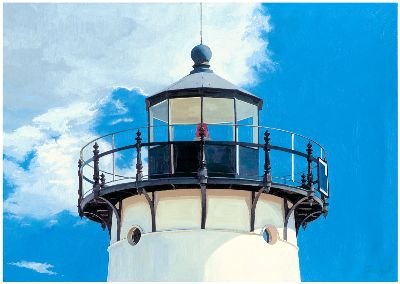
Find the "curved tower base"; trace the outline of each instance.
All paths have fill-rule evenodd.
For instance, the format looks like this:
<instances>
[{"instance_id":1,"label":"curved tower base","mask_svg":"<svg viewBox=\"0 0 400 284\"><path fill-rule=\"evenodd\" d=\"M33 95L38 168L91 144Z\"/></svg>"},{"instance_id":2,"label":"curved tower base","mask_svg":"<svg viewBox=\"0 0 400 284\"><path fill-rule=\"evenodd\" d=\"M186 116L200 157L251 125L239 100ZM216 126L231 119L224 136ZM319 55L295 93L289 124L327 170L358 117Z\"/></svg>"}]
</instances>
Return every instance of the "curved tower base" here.
<instances>
[{"instance_id":1,"label":"curved tower base","mask_svg":"<svg viewBox=\"0 0 400 284\"><path fill-rule=\"evenodd\" d=\"M206 229L200 229L201 211L201 198L199 189L177 190L155 192L155 200L157 232L151 232L151 219L149 206L143 195L128 198L122 201L121 240L116 242L116 229L113 225L111 244L109 248L109 281L300 281L298 254L293 220L290 220L288 228L288 241L283 241L283 199L265 194L260 197L256 211L255 231L249 233L251 201L251 192L235 190L207 189L207 214ZM136 227L141 229L141 234L134 245L127 240L131 237L129 231ZM264 233L266 227L269 233Z\"/></svg>"}]
</instances>

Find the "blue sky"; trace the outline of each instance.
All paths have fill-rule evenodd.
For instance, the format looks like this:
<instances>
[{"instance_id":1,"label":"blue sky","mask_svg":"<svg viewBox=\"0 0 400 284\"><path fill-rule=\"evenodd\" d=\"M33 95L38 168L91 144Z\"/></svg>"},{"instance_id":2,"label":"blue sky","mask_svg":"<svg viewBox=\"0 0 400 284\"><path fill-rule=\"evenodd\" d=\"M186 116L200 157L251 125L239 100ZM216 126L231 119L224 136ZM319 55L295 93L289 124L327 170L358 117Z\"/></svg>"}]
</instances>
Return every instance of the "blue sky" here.
<instances>
[{"instance_id":1,"label":"blue sky","mask_svg":"<svg viewBox=\"0 0 400 284\"><path fill-rule=\"evenodd\" d=\"M209 30L210 42L205 41L215 53L211 63L216 72L245 87L265 101L260 124L291 130L316 139L327 149L330 172L331 197L329 215L311 224L299 233L299 252L302 281L397 281L397 266L397 70L397 4L270 4L261 6L264 17L252 18L235 10L238 17L268 21L268 28L258 25L254 35L247 44L258 47L249 51L242 46L241 37L231 39L233 48L228 50L229 60L236 60L237 66L216 60L220 46ZM85 77L99 96L90 98L91 105L79 94L73 99L82 101L79 107L66 99L66 93L35 94L36 101L42 98L45 104L30 104L29 98L19 103L11 98L17 81L12 76L21 66L8 64L8 58L30 56L39 50L5 49L5 108L4 112L5 146L5 171L14 170L14 174L4 172L3 197L5 201L4 225L4 281L106 281L108 254L107 256L108 234L97 224L80 220L74 213L75 197L51 187L38 177L41 173L40 162L51 159L45 152L52 153L54 146L42 147L45 139L52 139L55 146L72 145L71 150L60 154L63 159L73 161L73 168L53 180L56 184L68 178L76 179L76 157L72 150L79 149L90 135L101 134L146 123L143 91L149 93L182 77L190 71L190 61L174 61L178 58L189 59L190 48L197 42L197 31L185 44L186 49L170 44L162 38L152 43L161 54L165 48L176 48L178 52L169 56L147 56L148 67L137 58L132 68L140 68L148 76L137 79L133 85L129 85L124 63L114 66L123 69L110 75L125 78L97 86L93 77ZM74 56L70 54L55 65L33 64L27 67L64 74L68 83L77 82L71 89L84 91L85 86L76 81L68 81L72 76L67 66ZM17 146L25 152L24 156L10 149L18 140L15 135L30 130L30 136L21 138L37 142ZM17 13L8 7L5 11L5 37L12 40L12 25L17 25L6 14ZM47 188L49 198L25 190L23 178L30 180L35 188ZM42 273L21 267L23 261L41 263ZM103 54L95 60L82 60L95 70L96 64L104 64ZM83 136L81 141L65 130L71 128ZM43 54L50 58L60 55L48 48ZM60 108L69 103L69 116L63 113ZM160 71L173 70L161 80ZM99 79L111 74L95 73ZM136 25L125 19L121 25ZM222 26L224 22L214 21L213 25ZM42 203L46 210L34 208ZM74 114L80 117L78 122L73 121ZM35 87L35 83L28 83L26 88ZM61 116L63 121L52 123ZM230 72L228 67L240 70ZM53 83L45 82L50 89ZM179 12L175 7L171 14ZM65 193L65 199L57 197ZM22 203L25 199L33 202Z\"/></svg>"}]
</instances>

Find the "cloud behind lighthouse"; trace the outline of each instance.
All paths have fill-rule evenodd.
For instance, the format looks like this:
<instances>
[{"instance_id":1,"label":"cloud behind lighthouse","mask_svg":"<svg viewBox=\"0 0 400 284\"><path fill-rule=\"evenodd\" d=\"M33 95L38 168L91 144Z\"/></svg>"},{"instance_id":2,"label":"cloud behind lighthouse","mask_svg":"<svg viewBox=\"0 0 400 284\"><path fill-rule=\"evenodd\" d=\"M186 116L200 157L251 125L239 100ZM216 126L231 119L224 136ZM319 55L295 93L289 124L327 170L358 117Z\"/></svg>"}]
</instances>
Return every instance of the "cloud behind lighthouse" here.
<instances>
[{"instance_id":1,"label":"cloud behind lighthouse","mask_svg":"<svg viewBox=\"0 0 400 284\"><path fill-rule=\"evenodd\" d=\"M113 130L99 127L99 109L116 102L113 90L122 88L138 94L149 95L184 76L190 71L192 63L189 55L192 47L199 43L199 4L122 4L118 5L108 4L5 4L4 9L4 149L5 156L4 171L8 187L5 191L6 199L4 205L5 212L16 217L50 218L65 210L76 215L77 182L76 173L79 148L90 138ZM271 68L273 64L269 54L265 33L270 31L269 16L258 4L204 4L204 42L212 48L213 54L211 66L218 74L239 85L253 84L258 81L254 68ZM108 126L116 123L139 122L138 118L121 114L120 118L113 116ZM120 100L122 108L125 103L123 96ZM102 114L101 120L106 121L107 117Z\"/></svg>"}]
</instances>

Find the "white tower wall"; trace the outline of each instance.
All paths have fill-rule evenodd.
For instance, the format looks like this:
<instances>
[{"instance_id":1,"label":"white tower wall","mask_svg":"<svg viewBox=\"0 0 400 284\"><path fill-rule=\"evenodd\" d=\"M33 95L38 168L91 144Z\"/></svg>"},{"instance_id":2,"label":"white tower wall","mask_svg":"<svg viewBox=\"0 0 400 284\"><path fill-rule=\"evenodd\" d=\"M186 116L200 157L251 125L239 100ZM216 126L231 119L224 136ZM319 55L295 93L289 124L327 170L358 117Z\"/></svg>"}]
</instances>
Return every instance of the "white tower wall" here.
<instances>
[{"instance_id":1,"label":"white tower wall","mask_svg":"<svg viewBox=\"0 0 400 284\"><path fill-rule=\"evenodd\" d=\"M284 216L283 199L272 195L262 194L257 204L254 233L250 231L251 191L207 189L207 208L206 229L200 229L201 213L201 202L200 189L180 189L155 192L155 205L157 232L151 232L151 217L149 205L143 195L131 197L123 200L122 204L120 241L116 241L117 234L115 216L113 220L109 250L109 281L286 281L300 281L297 241L293 217L289 220L287 241L283 241L283 230ZM142 231L141 240L134 246L127 241L128 232L133 227L139 227ZM261 235L265 225L269 228L273 242L267 243Z\"/></svg>"}]
</instances>

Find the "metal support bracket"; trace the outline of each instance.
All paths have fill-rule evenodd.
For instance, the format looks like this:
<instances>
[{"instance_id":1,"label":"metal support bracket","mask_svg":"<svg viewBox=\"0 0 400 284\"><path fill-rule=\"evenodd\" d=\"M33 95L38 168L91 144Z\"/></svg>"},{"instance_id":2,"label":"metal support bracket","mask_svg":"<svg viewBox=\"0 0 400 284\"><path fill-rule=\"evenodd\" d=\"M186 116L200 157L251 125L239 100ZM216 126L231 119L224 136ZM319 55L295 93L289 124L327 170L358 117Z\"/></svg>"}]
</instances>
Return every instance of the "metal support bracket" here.
<instances>
[{"instance_id":1,"label":"metal support bracket","mask_svg":"<svg viewBox=\"0 0 400 284\"><path fill-rule=\"evenodd\" d=\"M301 223L297 226L296 231L296 236L298 232L298 231L303 224L306 224L306 221L313 217L322 213L322 211L317 211L319 212L314 212L306 216L307 217L303 219Z\"/></svg>"},{"instance_id":2,"label":"metal support bracket","mask_svg":"<svg viewBox=\"0 0 400 284\"><path fill-rule=\"evenodd\" d=\"M96 214L95 214L91 212L85 212L87 211L83 212L84 215L82 216L89 215L93 216L95 217L101 221L101 224L104 229L107 226L107 222L102 218Z\"/></svg>"},{"instance_id":3,"label":"metal support bracket","mask_svg":"<svg viewBox=\"0 0 400 284\"><path fill-rule=\"evenodd\" d=\"M265 187L261 187L260 189L255 196L253 201L252 202L251 212L250 219L250 232L252 232L254 231L255 219L255 214L256 208L259 198L263 192L267 193L270 191L270 187L269 185Z\"/></svg>"},{"instance_id":4,"label":"metal support bracket","mask_svg":"<svg viewBox=\"0 0 400 284\"><path fill-rule=\"evenodd\" d=\"M287 240L287 227L289 219L290 218L292 214L299 205L304 201L308 199L308 197L306 196L297 201L290 209L288 213L286 214L284 224L283 237L286 242Z\"/></svg>"},{"instance_id":5,"label":"metal support bracket","mask_svg":"<svg viewBox=\"0 0 400 284\"><path fill-rule=\"evenodd\" d=\"M143 193L149 205L151 214L152 224L152 232L156 232L156 221L154 201L154 195L153 193L153 198L150 198L149 194L147 192L143 187L140 191L142 193Z\"/></svg>"},{"instance_id":6,"label":"metal support bracket","mask_svg":"<svg viewBox=\"0 0 400 284\"><path fill-rule=\"evenodd\" d=\"M114 214L115 214L117 221L117 241L121 240L120 239L121 221L120 213L118 209L109 201L106 198L99 196L96 198L99 199L103 201L112 209Z\"/></svg>"}]
</instances>

